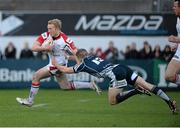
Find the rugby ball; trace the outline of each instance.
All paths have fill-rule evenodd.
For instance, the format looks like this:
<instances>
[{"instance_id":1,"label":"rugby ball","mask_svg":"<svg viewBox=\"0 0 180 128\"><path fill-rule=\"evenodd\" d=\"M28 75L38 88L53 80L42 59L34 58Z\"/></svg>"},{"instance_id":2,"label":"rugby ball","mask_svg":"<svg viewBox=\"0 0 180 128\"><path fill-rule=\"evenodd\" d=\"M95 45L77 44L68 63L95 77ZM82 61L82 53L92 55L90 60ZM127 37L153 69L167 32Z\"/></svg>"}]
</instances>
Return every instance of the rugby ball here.
<instances>
[{"instance_id":1,"label":"rugby ball","mask_svg":"<svg viewBox=\"0 0 180 128\"><path fill-rule=\"evenodd\" d=\"M52 46L53 45L53 41L52 41L49 39L48 39L44 41L41 46L45 47L48 46Z\"/></svg>"}]
</instances>

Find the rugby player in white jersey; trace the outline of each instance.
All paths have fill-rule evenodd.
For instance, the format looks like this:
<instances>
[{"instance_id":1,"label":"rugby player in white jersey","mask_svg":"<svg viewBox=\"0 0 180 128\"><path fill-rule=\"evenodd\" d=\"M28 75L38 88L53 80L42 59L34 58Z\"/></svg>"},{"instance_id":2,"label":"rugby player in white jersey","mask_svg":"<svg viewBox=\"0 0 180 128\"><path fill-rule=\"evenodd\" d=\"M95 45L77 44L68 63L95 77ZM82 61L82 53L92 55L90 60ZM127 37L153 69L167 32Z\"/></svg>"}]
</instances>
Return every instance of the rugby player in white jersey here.
<instances>
[{"instance_id":1,"label":"rugby player in white jersey","mask_svg":"<svg viewBox=\"0 0 180 128\"><path fill-rule=\"evenodd\" d=\"M32 51L37 52L47 52L49 57L49 64L35 72L32 79L32 83L30 91L29 96L28 98L21 98L17 97L16 99L20 104L28 106L32 106L34 102L34 97L38 92L40 84L40 80L48 77L55 76L59 85L62 89L71 89L69 90L76 89L87 88L94 89L99 95L100 91L97 86L94 82L88 83L90 82L69 82L66 77L66 74L59 72L57 68L53 66L51 61L52 57L54 57L60 66L61 65L67 65L68 58L69 54L68 55L69 52L73 55L69 58L76 59L75 52L76 54L77 50L72 40L69 39L61 30L62 24L60 20L56 19L53 19L48 21L48 25L47 26L48 32L46 32L40 35L37 39L35 43L33 44Z\"/></svg>"},{"instance_id":2,"label":"rugby player in white jersey","mask_svg":"<svg viewBox=\"0 0 180 128\"><path fill-rule=\"evenodd\" d=\"M179 85L180 83L180 75L178 74L180 71L180 43L179 45L180 41L180 0L175 0L174 3L173 9L175 13L175 14L177 17L176 30L177 28L178 37L177 37L173 35L169 36L168 40L170 40L168 41L172 43L175 45L172 45L171 49L174 50L176 50L176 53L175 54L169 63L167 67L166 73L165 74L165 78L167 81L175 83Z\"/></svg>"}]
</instances>

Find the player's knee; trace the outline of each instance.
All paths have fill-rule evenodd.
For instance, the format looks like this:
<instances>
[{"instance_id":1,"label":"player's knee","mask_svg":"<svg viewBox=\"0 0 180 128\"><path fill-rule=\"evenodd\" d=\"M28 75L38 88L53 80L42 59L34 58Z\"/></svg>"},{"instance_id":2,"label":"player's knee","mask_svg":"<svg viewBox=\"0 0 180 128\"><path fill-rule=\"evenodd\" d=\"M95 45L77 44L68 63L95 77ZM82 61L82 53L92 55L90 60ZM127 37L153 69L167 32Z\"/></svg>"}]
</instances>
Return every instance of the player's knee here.
<instances>
[{"instance_id":1,"label":"player's knee","mask_svg":"<svg viewBox=\"0 0 180 128\"><path fill-rule=\"evenodd\" d=\"M66 83L60 82L59 84L58 82L60 89L65 90L73 90L75 89L71 89L70 85Z\"/></svg>"},{"instance_id":2,"label":"player's knee","mask_svg":"<svg viewBox=\"0 0 180 128\"><path fill-rule=\"evenodd\" d=\"M37 73L34 73L32 79L34 81L39 81L39 78Z\"/></svg>"},{"instance_id":3,"label":"player's knee","mask_svg":"<svg viewBox=\"0 0 180 128\"><path fill-rule=\"evenodd\" d=\"M109 103L111 105L116 105L117 104L115 100L110 100Z\"/></svg>"},{"instance_id":4,"label":"player's knee","mask_svg":"<svg viewBox=\"0 0 180 128\"><path fill-rule=\"evenodd\" d=\"M117 104L116 97L115 95L111 95L109 98L109 103L110 105L114 105Z\"/></svg>"},{"instance_id":5,"label":"player's knee","mask_svg":"<svg viewBox=\"0 0 180 128\"><path fill-rule=\"evenodd\" d=\"M72 90L70 88L66 86L61 86L60 84L60 88L63 90Z\"/></svg>"},{"instance_id":6,"label":"player's knee","mask_svg":"<svg viewBox=\"0 0 180 128\"><path fill-rule=\"evenodd\" d=\"M166 81L175 82L175 75L173 74L167 74L166 72L165 77L165 79Z\"/></svg>"},{"instance_id":7,"label":"player's knee","mask_svg":"<svg viewBox=\"0 0 180 128\"><path fill-rule=\"evenodd\" d=\"M109 89L108 93L109 103L111 105L116 105L118 103L117 100L116 96L122 91L122 89L110 88Z\"/></svg>"}]
</instances>

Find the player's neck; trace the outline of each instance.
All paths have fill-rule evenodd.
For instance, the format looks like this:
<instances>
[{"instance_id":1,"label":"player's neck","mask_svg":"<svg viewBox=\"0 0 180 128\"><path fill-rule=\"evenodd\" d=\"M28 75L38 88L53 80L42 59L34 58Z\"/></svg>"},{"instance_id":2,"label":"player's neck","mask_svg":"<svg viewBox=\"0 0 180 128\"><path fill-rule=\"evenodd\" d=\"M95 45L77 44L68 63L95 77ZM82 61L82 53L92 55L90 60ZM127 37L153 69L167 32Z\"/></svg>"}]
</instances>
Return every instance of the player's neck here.
<instances>
[{"instance_id":1,"label":"player's neck","mask_svg":"<svg viewBox=\"0 0 180 128\"><path fill-rule=\"evenodd\" d=\"M59 32L51 38L53 38L53 40L54 40L58 39L60 36L60 32Z\"/></svg>"},{"instance_id":2,"label":"player's neck","mask_svg":"<svg viewBox=\"0 0 180 128\"><path fill-rule=\"evenodd\" d=\"M52 36L55 38L57 38L60 34L60 30L56 35Z\"/></svg>"}]
</instances>

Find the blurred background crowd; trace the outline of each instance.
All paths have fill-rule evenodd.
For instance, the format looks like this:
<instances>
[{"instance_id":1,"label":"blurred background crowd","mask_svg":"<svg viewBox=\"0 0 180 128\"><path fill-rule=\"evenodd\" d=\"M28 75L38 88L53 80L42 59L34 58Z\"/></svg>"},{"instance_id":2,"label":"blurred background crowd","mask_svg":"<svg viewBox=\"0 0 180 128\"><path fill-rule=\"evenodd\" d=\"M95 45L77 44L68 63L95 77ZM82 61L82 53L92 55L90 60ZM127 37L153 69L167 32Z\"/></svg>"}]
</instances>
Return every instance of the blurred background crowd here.
<instances>
[{"instance_id":1,"label":"blurred background crowd","mask_svg":"<svg viewBox=\"0 0 180 128\"><path fill-rule=\"evenodd\" d=\"M118 62L118 60L131 59L160 59L168 62L172 57L174 54L174 53L171 49L170 45L167 45L163 48L160 47L160 45L156 45L153 49L152 47L148 41L144 41L143 46L141 49L137 49L135 41L130 44L132 45L128 45L127 44L126 49L119 49L115 46L113 41L109 41L107 49L104 50L100 47L91 47L89 50L90 55L95 55L103 59L107 59L114 63ZM34 53L31 51L31 47L29 47L28 42L24 42L24 47L21 51L19 57L16 57L17 52L16 48L13 44L13 42L9 42L4 50L5 51L0 51L0 58L5 60L8 59L27 59L31 58L36 59L41 59L45 60L49 58L48 57L46 53L38 52L39 53Z\"/></svg>"},{"instance_id":2,"label":"blurred background crowd","mask_svg":"<svg viewBox=\"0 0 180 128\"><path fill-rule=\"evenodd\" d=\"M90 14L107 13L121 13L126 14L130 13L137 14L141 13L146 14L159 14L165 13L167 14L172 13L172 8L173 0L31 0L27 1L23 0L0 0L0 10L8 13L6 17L10 14L15 14L18 12L30 14L29 13L35 14L37 13L58 14L58 13L65 14L69 14L73 13L82 14L86 13ZM169 44L164 47L160 47L160 44L152 48L151 43L154 43L144 40L143 47L137 49L136 45L139 42L133 42L129 45L127 45L125 49L120 49L115 46L113 41L109 41L109 45L105 50L100 47L91 47L89 50L90 54L96 55L102 58L111 60L112 62L116 62L117 60L130 59L155 59L153 58L169 61L175 52L171 52ZM1 42L0 49L0 59L6 60L7 59L22 59L27 58L48 59L46 53L33 53L27 42L23 43L24 47L21 52L17 54L17 49L13 42ZM4 50L1 46L2 44L7 45ZM0 16L0 19L3 19L3 16ZM14 33L10 33L12 36L16 31Z\"/></svg>"}]
</instances>

